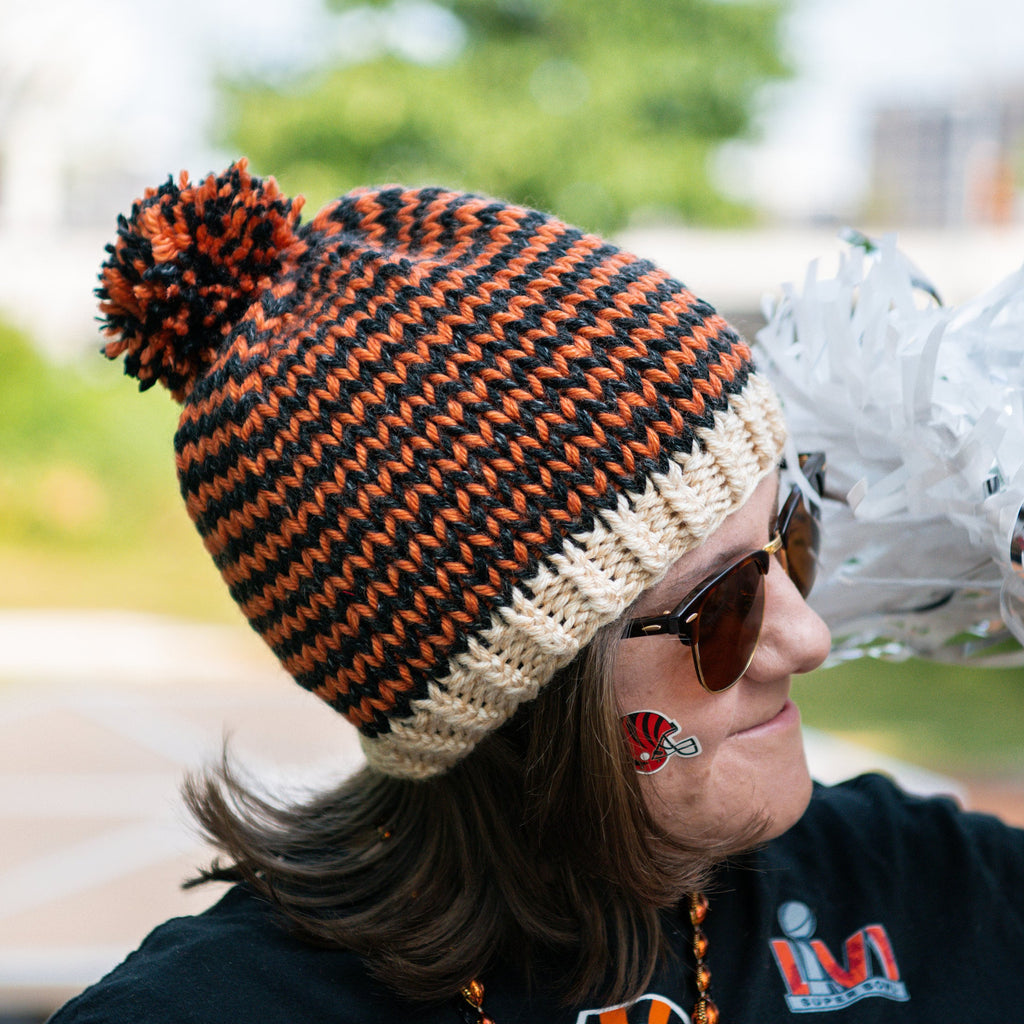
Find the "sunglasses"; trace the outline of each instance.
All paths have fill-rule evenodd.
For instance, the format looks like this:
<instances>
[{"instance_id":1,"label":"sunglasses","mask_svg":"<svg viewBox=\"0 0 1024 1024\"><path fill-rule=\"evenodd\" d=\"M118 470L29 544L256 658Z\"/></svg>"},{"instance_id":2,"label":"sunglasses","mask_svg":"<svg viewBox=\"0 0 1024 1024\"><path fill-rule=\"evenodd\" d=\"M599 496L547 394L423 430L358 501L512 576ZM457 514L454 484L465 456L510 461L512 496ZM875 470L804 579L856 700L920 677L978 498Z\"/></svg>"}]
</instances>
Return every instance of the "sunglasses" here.
<instances>
[{"instance_id":1,"label":"sunglasses","mask_svg":"<svg viewBox=\"0 0 1024 1024\"><path fill-rule=\"evenodd\" d=\"M713 694L723 692L739 681L751 663L759 640L764 614L765 590L764 579L769 570L771 556L775 554L803 598L809 596L816 574L820 542L819 504L807 505L801 486L794 484L780 510L776 532L766 547L753 552L700 583L673 611L657 616L634 618L627 623L621 639L672 634L691 649L697 677L702 687ZM800 454L800 469L819 498L824 493L825 453Z\"/></svg>"}]
</instances>

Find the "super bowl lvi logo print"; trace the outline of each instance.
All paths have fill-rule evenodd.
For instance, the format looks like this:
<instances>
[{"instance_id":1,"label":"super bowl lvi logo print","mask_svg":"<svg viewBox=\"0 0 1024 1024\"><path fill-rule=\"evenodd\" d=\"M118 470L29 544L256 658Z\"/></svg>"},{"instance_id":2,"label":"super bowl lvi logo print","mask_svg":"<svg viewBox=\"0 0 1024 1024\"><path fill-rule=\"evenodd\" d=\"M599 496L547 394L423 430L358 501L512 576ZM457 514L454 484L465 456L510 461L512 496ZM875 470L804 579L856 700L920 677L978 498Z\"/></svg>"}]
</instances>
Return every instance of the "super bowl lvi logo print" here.
<instances>
[{"instance_id":1,"label":"super bowl lvi logo print","mask_svg":"<svg viewBox=\"0 0 1024 1024\"><path fill-rule=\"evenodd\" d=\"M577 1018L576 1024L691 1024L691 1017L669 998L655 994L645 994L633 1003L582 1011Z\"/></svg>"},{"instance_id":2,"label":"super bowl lvi logo print","mask_svg":"<svg viewBox=\"0 0 1024 1024\"><path fill-rule=\"evenodd\" d=\"M902 980L894 949L884 925L871 924L858 929L845 940L841 960L835 956L824 941L814 937L817 925L816 917L808 905L799 901L788 901L779 907L778 920L785 937L771 939L772 953L786 987L786 1002L792 1013L838 1010L863 998L877 997L906 1002L910 997Z\"/></svg>"}]
</instances>

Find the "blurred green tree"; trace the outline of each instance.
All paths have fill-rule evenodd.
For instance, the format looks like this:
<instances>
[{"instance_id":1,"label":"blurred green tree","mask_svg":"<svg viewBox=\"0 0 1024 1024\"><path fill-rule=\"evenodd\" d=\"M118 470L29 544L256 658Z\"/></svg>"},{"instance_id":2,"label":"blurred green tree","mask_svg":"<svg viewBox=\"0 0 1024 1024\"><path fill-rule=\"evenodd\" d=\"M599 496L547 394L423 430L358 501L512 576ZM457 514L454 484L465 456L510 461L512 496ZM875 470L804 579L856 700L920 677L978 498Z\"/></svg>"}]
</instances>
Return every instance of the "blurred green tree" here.
<instances>
[{"instance_id":1,"label":"blurred green tree","mask_svg":"<svg viewBox=\"0 0 1024 1024\"><path fill-rule=\"evenodd\" d=\"M257 172L274 173L287 192L303 191L316 206L354 185L398 181L410 184L441 184L494 194L551 211L595 231L619 228L638 212L704 224L737 223L748 212L718 193L709 176L709 159L717 144L748 133L757 88L787 73L777 49L780 4L747 0L441 0L327 1L335 11L344 53L336 62L275 88L250 80L226 85L226 141L250 157Z\"/></svg>"}]
</instances>

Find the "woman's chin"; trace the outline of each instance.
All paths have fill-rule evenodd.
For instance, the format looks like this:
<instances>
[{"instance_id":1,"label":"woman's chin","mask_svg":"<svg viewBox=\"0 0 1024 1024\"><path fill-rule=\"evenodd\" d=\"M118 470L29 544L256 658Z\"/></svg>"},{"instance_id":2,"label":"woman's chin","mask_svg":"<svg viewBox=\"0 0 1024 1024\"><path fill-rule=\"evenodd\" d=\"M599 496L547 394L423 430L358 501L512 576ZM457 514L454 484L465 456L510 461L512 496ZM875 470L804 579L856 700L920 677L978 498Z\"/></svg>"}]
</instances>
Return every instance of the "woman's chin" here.
<instances>
[{"instance_id":1,"label":"woman's chin","mask_svg":"<svg viewBox=\"0 0 1024 1024\"><path fill-rule=\"evenodd\" d=\"M769 827L764 836L765 840L777 838L795 825L803 815L810 801L813 785L805 759L801 759L801 764L797 766L783 779L775 779L778 789L773 795L769 805L766 809Z\"/></svg>"}]
</instances>

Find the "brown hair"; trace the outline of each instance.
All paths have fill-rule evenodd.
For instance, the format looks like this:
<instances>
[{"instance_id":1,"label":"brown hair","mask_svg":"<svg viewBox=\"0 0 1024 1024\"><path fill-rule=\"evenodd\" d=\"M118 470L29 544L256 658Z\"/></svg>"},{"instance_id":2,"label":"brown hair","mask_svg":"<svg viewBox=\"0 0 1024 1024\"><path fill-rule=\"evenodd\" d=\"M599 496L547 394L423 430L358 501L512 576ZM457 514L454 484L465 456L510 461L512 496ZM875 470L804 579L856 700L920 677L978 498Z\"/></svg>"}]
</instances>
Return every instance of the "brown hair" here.
<instances>
[{"instance_id":1,"label":"brown hair","mask_svg":"<svg viewBox=\"0 0 1024 1024\"><path fill-rule=\"evenodd\" d=\"M245 882L274 903L294 933L318 944L349 949L365 958L371 971L406 998L421 1000L446 998L499 963L518 969L525 983L532 983L537 963L564 965L548 979L568 1006L592 997L618 1003L640 995L667 949L659 912L703 884L714 861L751 843L758 834L757 822L730 848L678 841L656 825L644 802L620 723L612 685L612 661L621 626L611 625L509 722L445 775L418 781L395 779L365 767L334 790L301 804L285 805L258 796L238 779L226 756L218 767L186 782L185 798L205 833L230 861L215 862L187 885L213 880Z\"/></svg>"}]
</instances>

